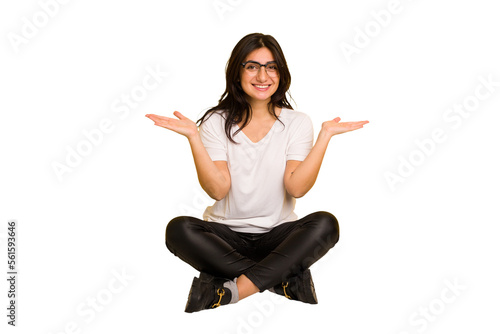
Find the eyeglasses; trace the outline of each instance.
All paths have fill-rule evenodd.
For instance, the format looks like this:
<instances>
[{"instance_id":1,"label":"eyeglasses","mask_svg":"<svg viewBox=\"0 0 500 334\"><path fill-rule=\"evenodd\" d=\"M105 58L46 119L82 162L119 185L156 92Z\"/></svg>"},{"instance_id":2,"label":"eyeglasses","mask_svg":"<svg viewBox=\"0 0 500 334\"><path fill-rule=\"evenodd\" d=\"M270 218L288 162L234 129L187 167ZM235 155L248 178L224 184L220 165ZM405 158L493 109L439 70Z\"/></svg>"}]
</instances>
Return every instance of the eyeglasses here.
<instances>
[{"instance_id":1,"label":"eyeglasses","mask_svg":"<svg viewBox=\"0 0 500 334\"><path fill-rule=\"evenodd\" d=\"M261 64L255 61L248 61L243 63L242 64L242 65L248 74L252 75L256 75L260 69L261 67L265 67L265 69L267 73L270 77L275 77L279 75L278 66L276 62L272 61L269 62L265 64Z\"/></svg>"}]
</instances>

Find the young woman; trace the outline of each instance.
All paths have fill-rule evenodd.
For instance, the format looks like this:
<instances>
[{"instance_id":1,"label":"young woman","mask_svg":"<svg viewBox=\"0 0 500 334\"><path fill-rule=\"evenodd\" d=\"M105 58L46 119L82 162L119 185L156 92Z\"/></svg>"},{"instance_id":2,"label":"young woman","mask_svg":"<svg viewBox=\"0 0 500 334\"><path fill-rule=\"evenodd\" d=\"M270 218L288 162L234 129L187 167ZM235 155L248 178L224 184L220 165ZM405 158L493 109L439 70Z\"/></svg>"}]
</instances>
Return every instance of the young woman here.
<instances>
[{"instance_id":1,"label":"young woman","mask_svg":"<svg viewBox=\"0 0 500 334\"><path fill-rule=\"evenodd\" d=\"M369 121L341 122L339 117L323 123L315 144L311 119L304 113L293 110L285 95L290 87L291 77L281 47L272 36L255 33L246 36L238 42L232 52L226 68L226 88L217 105L209 110L195 123L177 111L173 112L177 119L150 114L146 115L154 124L179 133L188 139L201 186L216 202L204 211L203 220L187 216L175 217L166 227L166 246L175 255L202 273L193 280L185 311L194 312L236 302L257 292L268 290L294 300L315 304L317 300L309 267L328 252L339 240L338 222L331 213L323 211L312 213L300 219L294 214L295 199L304 196L314 184L330 139L335 135L361 128Z\"/></svg>"}]
</instances>

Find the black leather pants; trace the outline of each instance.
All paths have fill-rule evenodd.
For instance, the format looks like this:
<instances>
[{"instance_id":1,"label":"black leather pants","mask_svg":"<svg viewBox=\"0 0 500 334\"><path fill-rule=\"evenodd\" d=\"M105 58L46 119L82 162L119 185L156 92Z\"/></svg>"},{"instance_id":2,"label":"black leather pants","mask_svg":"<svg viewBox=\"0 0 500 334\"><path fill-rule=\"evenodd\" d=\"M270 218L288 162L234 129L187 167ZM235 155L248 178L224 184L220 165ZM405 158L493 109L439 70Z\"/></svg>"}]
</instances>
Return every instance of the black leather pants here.
<instances>
[{"instance_id":1,"label":"black leather pants","mask_svg":"<svg viewBox=\"0 0 500 334\"><path fill-rule=\"evenodd\" d=\"M196 269L216 276L231 279L244 274L258 287L261 292L308 268L323 256L336 244L339 238L339 228L337 220L331 213L320 211L308 215L296 221L284 223L265 233L242 233L233 231L225 225L218 223L204 221L194 217L186 216L176 217L169 222L166 229L166 246L175 255Z\"/></svg>"}]
</instances>

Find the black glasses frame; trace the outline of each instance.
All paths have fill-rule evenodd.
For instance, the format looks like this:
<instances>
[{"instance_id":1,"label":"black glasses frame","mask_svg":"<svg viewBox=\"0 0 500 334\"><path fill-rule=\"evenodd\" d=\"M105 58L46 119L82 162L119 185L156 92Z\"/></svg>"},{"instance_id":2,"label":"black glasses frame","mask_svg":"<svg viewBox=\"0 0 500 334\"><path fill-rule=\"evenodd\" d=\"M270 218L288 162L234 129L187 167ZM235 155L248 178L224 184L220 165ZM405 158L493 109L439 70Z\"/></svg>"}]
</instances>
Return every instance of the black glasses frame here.
<instances>
[{"instance_id":1,"label":"black glasses frame","mask_svg":"<svg viewBox=\"0 0 500 334\"><path fill-rule=\"evenodd\" d=\"M262 66L266 67L266 72L267 70L267 66L271 64L276 64L276 66L278 65L276 61L272 61L268 62L265 64L260 64L259 62L253 61L248 61L241 64L244 67L249 63L255 64L259 66L259 70Z\"/></svg>"}]
</instances>

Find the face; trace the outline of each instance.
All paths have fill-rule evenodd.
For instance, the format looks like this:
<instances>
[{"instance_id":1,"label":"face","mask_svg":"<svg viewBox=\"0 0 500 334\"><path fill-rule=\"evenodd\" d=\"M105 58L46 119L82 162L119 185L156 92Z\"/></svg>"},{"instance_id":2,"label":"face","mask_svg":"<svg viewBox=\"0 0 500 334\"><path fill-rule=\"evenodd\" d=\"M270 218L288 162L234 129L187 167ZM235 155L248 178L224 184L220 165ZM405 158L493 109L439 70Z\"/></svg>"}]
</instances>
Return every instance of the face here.
<instances>
[{"instance_id":1,"label":"face","mask_svg":"<svg viewBox=\"0 0 500 334\"><path fill-rule=\"evenodd\" d=\"M250 74L241 66L240 75L240 80L242 88L246 94L248 100L251 104L255 102L262 101L269 102L272 96L278 88L279 84L279 74L274 77L270 77L267 73L265 67L261 67L256 74ZM248 54L244 62L251 61L255 61L261 64L265 64L271 61L275 61L275 60L271 52L268 48L262 47L264 48L257 49Z\"/></svg>"}]
</instances>

